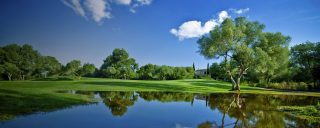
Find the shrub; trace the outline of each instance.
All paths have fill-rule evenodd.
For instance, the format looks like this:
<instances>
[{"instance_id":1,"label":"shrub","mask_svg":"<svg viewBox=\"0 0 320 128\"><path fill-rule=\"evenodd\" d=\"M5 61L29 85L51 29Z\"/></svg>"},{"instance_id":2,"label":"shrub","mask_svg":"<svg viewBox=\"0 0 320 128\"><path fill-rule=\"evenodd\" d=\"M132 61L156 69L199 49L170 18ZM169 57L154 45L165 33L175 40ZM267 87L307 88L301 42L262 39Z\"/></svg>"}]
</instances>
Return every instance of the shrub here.
<instances>
[{"instance_id":1,"label":"shrub","mask_svg":"<svg viewBox=\"0 0 320 128\"><path fill-rule=\"evenodd\" d=\"M279 83L271 83L269 86L269 88L279 89L290 90L297 90L304 91L308 89L308 84L307 84L303 82L283 82Z\"/></svg>"}]
</instances>

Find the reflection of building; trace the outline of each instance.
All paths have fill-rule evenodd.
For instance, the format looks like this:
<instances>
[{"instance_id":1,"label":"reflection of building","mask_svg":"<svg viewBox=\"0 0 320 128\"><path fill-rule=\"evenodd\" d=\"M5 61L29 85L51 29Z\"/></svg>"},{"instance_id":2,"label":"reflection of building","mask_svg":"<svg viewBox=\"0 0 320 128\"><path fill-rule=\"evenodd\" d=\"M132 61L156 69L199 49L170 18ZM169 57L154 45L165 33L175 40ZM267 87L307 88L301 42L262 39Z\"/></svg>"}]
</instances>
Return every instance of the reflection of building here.
<instances>
[{"instance_id":1,"label":"reflection of building","mask_svg":"<svg viewBox=\"0 0 320 128\"><path fill-rule=\"evenodd\" d=\"M195 71L195 75L198 76L205 76L207 73L207 69L199 69Z\"/></svg>"}]
</instances>

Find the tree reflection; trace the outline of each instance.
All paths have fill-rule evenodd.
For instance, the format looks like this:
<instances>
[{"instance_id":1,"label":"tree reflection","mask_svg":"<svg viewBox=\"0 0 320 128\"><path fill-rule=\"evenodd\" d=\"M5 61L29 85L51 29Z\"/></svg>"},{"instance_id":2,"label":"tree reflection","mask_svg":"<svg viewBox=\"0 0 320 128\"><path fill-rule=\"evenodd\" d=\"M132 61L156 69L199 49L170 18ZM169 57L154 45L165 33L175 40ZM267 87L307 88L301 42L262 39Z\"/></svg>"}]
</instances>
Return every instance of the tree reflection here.
<instances>
[{"instance_id":1,"label":"tree reflection","mask_svg":"<svg viewBox=\"0 0 320 128\"><path fill-rule=\"evenodd\" d=\"M111 111L112 115L117 116L121 116L125 114L127 110L128 107L134 105L134 102L137 100L138 96L133 92L99 92L100 96L103 100L105 104Z\"/></svg>"},{"instance_id":2,"label":"tree reflection","mask_svg":"<svg viewBox=\"0 0 320 128\"><path fill-rule=\"evenodd\" d=\"M234 94L210 94L207 99L208 105L212 110L216 109L222 113L221 121L218 126L218 123L214 121L210 122L206 121L198 125L198 127L224 127L228 126L239 127L261 127L272 128L291 127L295 121L297 126L305 126L298 123L297 121L287 117L284 113L277 110L277 106L298 104L301 105L309 105L318 99L307 99L308 97L297 96L275 95L258 95L244 94L236 93ZM236 120L233 122L224 122L227 115Z\"/></svg>"},{"instance_id":3,"label":"tree reflection","mask_svg":"<svg viewBox=\"0 0 320 128\"><path fill-rule=\"evenodd\" d=\"M145 100L148 101L152 101L154 100L162 102L178 102L176 101L191 102L189 103L193 104L194 96L196 94L190 93L173 92L138 92L139 96Z\"/></svg>"},{"instance_id":4,"label":"tree reflection","mask_svg":"<svg viewBox=\"0 0 320 128\"><path fill-rule=\"evenodd\" d=\"M289 117L282 112L277 109L280 106L290 105L291 106L296 104L303 105L311 105L318 101L320 98L308 97L297 96L275 95L264 95L242 94L238 93L230 94L199 94L176 92L99 92L100 97L102 98L105 104L111 111L112 115L117 116L122 116L126 113L129 106L133 106L139 97L144 100L147 101L174 102L190 102L191 106L195 100L202 100L206 102L206 106L213 110L218 110L221 114L221 116L216 116L220 118L219 120L210 121L206 121L198 125L199 128L226 127L258 127L275 128L298 126L311 126L309 125L304 125L304 122L299 121L293 118ZM226 121L226 117L230 117L234 120L231 122Z\"/></svg>"}]
</instances>

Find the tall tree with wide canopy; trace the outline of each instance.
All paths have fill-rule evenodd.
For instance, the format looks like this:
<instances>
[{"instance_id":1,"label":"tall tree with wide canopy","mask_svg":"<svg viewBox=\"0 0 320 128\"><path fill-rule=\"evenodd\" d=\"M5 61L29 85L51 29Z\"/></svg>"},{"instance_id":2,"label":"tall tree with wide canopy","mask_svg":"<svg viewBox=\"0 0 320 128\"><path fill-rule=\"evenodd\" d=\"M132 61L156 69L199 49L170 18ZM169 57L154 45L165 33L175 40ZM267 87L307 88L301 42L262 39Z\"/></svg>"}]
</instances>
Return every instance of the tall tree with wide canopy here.
<instances>
[{"instance_id":1,"label":"tall tree with wide canopy","mask_svg":"<svg viewBox=\"0 0 320 128\"><path fill-rule=\"evenodd\" d=\"M291 57L292 67L290 68L296 68L298 69L296 77L300 79L296 81L304 81L309 82L313 81L315 86L317 80L319 80L319 76L320 62L320 42L316 43L314 43L307 41L307 42L293 46L291 49Z\"/></svg>"},{"instance_id":2,"label":"tall tree with wide canopy","mask_svg":"<svg viewBox=\"0 0 320 128\"><path fill-rule=\"evenodd\" d=\"M104 61L103 65L101 66L100 70L104 76L108 77L119 78L126 79L130 79L135 77L135 73L138 69L138 65L135 60L136 59L130 58L129 59L129 55L125 49L119 49L117 48L113 50L112 55L108 56Z\"/></svg>"},{"instance_id":3,"label":"tall tree with wide canopy","mask_svg":"<svg viewBox=\"0 0 320 128\"><path fill-rule=\"evenodd\" d=\"M222 57L224 62L224 67L223 65L225 71L229 76L232 83L232 90L240 90L240 84L241 80L246 72L249 68L253 68L256 63L257 53L260 51L266 51L266 49L260 48L258 44L261 43L261 39L265 38L265 34L262 30L266 27L255 20L255 22L251 22L247 20L243 17L239 17L233 20L229 18L225 19L222 24L216 27L212 30L208 36L204 36L198 40L200 54L209 59ZM268 59L264 61L269 61Z\"/></svg>"}]
</instances>

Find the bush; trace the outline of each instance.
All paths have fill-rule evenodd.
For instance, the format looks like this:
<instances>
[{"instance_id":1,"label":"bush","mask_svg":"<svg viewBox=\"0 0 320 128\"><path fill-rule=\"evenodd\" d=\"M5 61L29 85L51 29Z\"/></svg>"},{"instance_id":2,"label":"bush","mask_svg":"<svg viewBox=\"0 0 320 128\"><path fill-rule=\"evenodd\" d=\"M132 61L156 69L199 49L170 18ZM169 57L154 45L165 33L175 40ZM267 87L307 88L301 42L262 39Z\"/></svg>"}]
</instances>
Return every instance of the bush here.
<instances>
[{"instance_id":1,"label":"bush","mask_svg":"<svg viewBox=\"0 0 320 128\"><path fill-rule=\"evenodd\" d=\"M304 91L308 89L308 84L307 84L303 82L283 82L279 83L273 83L269 84L268 88L280 89L289 90L297 90Z\"/></svg>"},{"instance_id":2,"label":"bush","mask_svg":"<svg viewBox=\"0 0 320 128\"><path fill-rule=\"evenodd\" d=\"M58 77L51 77L43 78L35 79L32 81L73 81L74 79L70 77L64 76L60 76Z\"/></svg>"}]
</instances>

